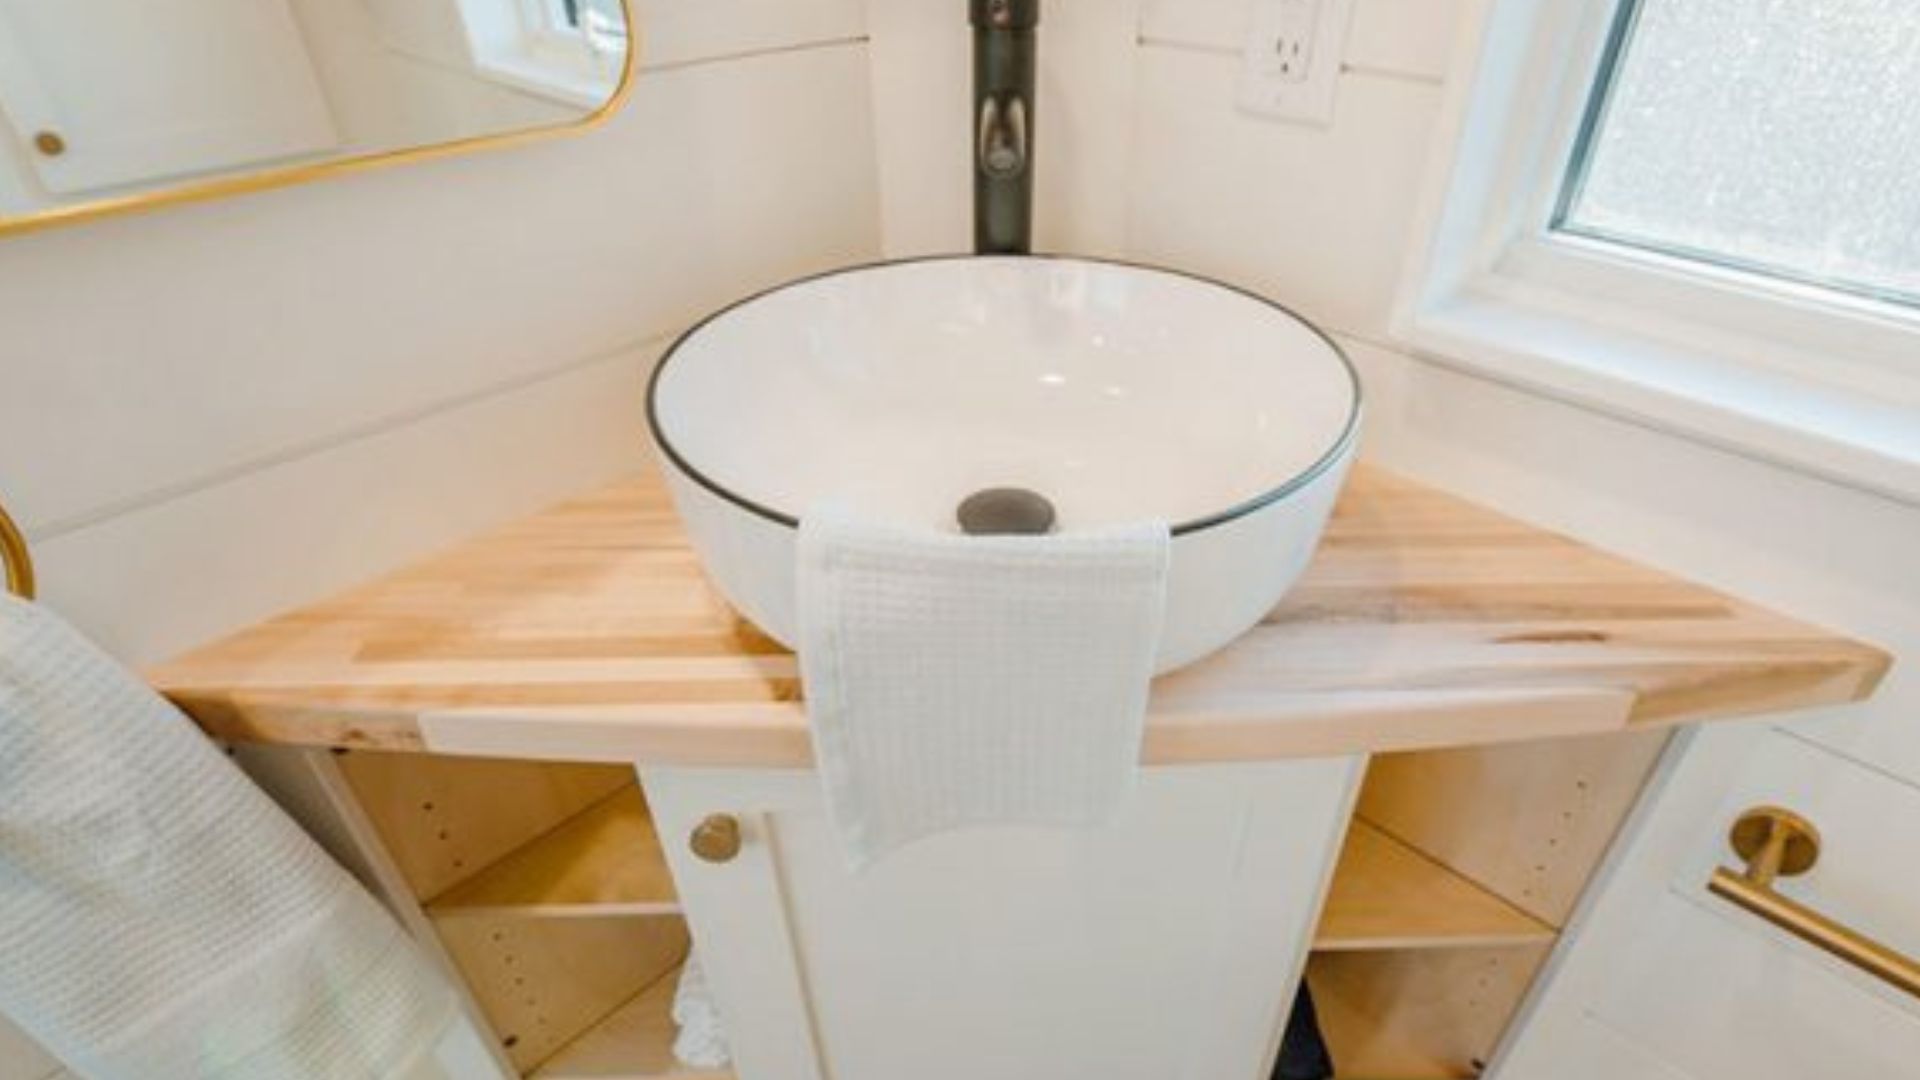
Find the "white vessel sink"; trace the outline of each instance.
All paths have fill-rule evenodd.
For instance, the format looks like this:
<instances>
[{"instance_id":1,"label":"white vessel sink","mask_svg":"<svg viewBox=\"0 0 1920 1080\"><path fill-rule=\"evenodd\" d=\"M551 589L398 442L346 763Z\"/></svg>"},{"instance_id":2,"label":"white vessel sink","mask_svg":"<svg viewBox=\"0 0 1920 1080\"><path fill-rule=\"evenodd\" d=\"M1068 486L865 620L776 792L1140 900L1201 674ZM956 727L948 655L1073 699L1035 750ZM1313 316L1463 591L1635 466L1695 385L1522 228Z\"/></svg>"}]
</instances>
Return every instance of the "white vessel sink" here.
<instances>
[{"instance_id":1,"label":"white vessel sink","mask_svg":"<svg viewBox=\"0 0 1920 1080\"><path fill-rule=\"evenodd\" d=\"M1356 449L1361 405L1357 376L1335 345L1306 322L1270 302L1218 284L1164 270L1080 259L1029 256L937 258L854 268L785 285L723 309L685 334L663 358L648 391L648 415L675 501L712 580L738 610L781 643L795 645L795 552L798 518L824 499L897 524L958 532L957 507L973 493L1019 488L1044 497L1061 531L1152 519L1168 522L1173 534L1169 592L1156 669L1169 671L1225 645L1269 612L1308 562Z\"/></svg>"}]
</instances>

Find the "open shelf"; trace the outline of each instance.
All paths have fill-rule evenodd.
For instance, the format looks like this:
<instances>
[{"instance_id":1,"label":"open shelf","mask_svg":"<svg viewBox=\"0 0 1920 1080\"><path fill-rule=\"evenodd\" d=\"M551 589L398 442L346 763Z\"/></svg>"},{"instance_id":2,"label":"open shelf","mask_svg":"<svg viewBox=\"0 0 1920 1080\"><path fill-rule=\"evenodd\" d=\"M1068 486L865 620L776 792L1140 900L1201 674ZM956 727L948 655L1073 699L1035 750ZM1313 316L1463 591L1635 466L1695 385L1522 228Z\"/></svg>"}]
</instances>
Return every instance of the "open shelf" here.
<instances>
[{"instance_id":1,"label":"open shelf","mask_svg":"<svg viewBox=\"0 0 1920 1080\"><path fill-rule=\"evenodd\" d=\"M1351 823L1313 944L1316 951L1452 948L1544 944L1555 940L1555 929L1357 816Z\"/></svg>"},{"instance_id":2,"label":"open shelf","mask_svg":"<svg viewBox=\"0 0 1920 1080\"><path fill-rule=\"evenodd\" d=\"M511 1062L524 1073L551 1058L685 961L691 943L683 920L677 916L570 918L529 918L512 913L444 919L434 924L435 932Z\"/></svg>"},{"instance_id":3,"label":"open shelf","mask_svg":"<svg viewBox=\"0 0 1920 1080\"><path fill-rule=\"evenodd\" d=\"M675 1060L671 1050L676 1031L670 1013L680 970L676 968L660 977L542 1063L533 1073L534 1080L733 1080L732 1072L692 1069Z\"/></svg>"},{"instance_id":4,"label":"open shelf","mask_svg":"<svg viewBox=\"0 0 1920 1080\"><path fill-rule=\"evenodd\" d=\"M532 917L588 917L676 913L679 907L668 868L643 795L637 785L627 784L514 850L490 866L431 900L425 907L435 918L508 914Z\"/></svg>"}]
</instances>

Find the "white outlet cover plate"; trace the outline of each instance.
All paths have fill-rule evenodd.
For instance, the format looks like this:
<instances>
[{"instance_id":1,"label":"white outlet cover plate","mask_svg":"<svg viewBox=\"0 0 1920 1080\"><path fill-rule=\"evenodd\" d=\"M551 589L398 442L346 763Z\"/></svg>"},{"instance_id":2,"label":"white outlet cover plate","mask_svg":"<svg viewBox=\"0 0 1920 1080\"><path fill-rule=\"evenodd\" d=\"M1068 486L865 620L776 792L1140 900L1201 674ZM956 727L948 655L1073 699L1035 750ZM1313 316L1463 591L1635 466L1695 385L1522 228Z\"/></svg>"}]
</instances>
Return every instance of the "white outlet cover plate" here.
<instances>
[{"instance_id":1,"label":"white outlet cover plate","mask_svg":"<svg viewBox=\"0 0 1920 1080\"><path fill-rule=\"evenodd\" d=\"M1260 116L1327 126L1333 121L1335 96L1343 61L1345 41L1351 20L1351 0L1251 0L1241 70L1237 88L1237 103L1243 111Z\"/></svg>"}]
</instances>

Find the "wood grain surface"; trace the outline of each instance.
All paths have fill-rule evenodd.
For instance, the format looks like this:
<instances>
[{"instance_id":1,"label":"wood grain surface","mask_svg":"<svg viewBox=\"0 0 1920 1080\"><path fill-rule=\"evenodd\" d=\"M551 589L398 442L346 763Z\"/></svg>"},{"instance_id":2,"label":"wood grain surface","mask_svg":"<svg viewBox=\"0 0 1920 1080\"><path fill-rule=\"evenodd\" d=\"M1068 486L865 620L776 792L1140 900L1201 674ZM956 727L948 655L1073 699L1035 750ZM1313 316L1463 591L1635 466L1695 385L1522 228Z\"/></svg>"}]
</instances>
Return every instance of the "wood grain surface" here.
<instances>
[{"instance_id":1,"label":"wood grain surface","mask_svg":"<svg viewBox=\"0 0 1920 1080\"><path fill-rule=\"evenodd\" d=\"M1369 466L1356 468L1315 559L1300 583L1262 623L1218 654L1156 681L1142 759L1152 763L1184 763L1429 748L1581 734L1717 719L1854 700L1870 694L1889 665L1885 652L1632 563ZM549 509L338 597L273 619L149 671L152 682L214 736L229 740L552 759L797 767L811 758L795 657L737 616L709 587L658 477L648 474Z\"/></svg>"}]
</instances>

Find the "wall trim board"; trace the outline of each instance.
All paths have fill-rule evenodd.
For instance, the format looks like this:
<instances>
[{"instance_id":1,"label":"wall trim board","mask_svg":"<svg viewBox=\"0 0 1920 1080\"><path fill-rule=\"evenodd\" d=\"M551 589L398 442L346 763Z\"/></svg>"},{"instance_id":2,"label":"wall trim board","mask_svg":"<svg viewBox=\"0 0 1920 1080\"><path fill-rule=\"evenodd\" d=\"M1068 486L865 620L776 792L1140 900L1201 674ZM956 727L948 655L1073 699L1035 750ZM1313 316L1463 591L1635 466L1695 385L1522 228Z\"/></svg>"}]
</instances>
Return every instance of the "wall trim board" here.
<instances>
[{"instance_id":1,"label":"wall trim board","mask_svg":"<svg viewBox=\"0 0 1920 1080\"><path fill-rule=\"evenodd\" d=\"M820 39L759 47L730 52L691 56L681 59L671 59L645 64L639 72L640 77L679 71L712 65L753 60L811 51L869 45L869 36L863 32Z\"/></svg>"}]
</instances>

